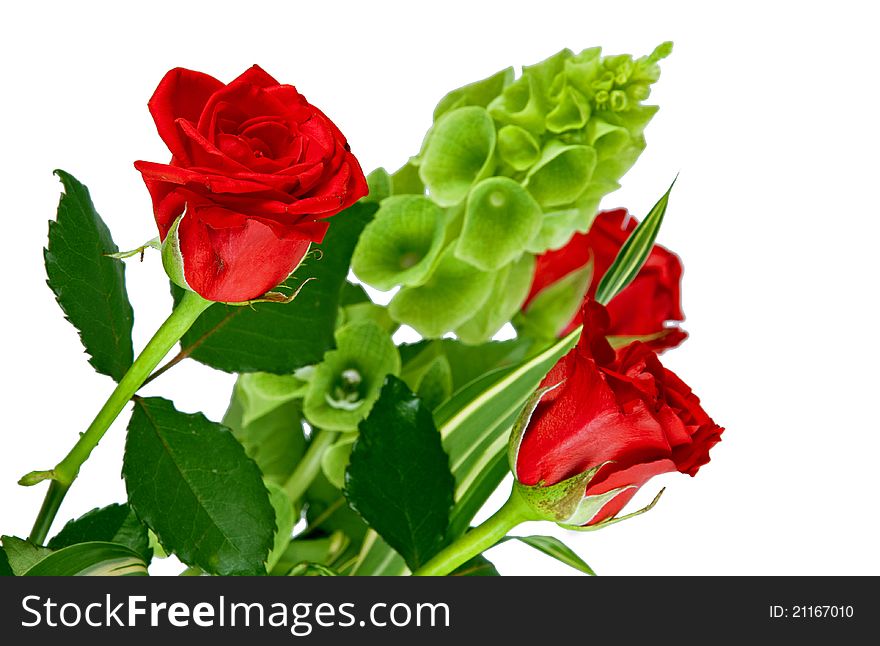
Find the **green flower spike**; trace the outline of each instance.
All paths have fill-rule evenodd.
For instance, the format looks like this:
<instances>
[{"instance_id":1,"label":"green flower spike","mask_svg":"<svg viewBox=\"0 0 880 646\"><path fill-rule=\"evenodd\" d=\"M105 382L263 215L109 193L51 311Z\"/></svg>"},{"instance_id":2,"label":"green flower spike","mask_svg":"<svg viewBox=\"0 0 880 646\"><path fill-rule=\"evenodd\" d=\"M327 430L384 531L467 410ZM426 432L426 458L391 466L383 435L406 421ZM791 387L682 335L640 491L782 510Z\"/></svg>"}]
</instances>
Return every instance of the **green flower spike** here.
<instances>
[{"instance_id":1,"label":"green flower spike","mask_svg":"<svg viewBox=\"0 0 880 646\"><path fill-rule=\"evenodd\" d=\"M455 248L455 256L484 271L496 271L520 257L526 246L540 231L542 219L541 207L519 183L507 178L495 177L482 181L474 187L468 198L462 230Z\"/></svg>"},{"instance_id":2,"label":"green flower spike","mask_svg":"<svg viewBox=\"0 0 880 646\"><path fill-rule=\"evenodd\" d=\"M443 245L445 214L435 203L425 196L412 195L393 196L383 201L373 220L364 230L352 258L352 269L361 280L380 290L389 290L398 285L416 286L423 283L430 273Z\"/></svg>"},{"instance_id":3,"label":"green flower spike","mask_svg":"<svg viewBox=\"0 0 880 646\"><path fill-rule=\"evenodd\" d=\"M497 147L499 156L504 163L508 165L516 171L523 171L529 168L537 162L541 155L540 145L533 135L526 130L516 125L506 125L498 131Z\"/></svg>"},{"instance_id":4,"label":"green flower spike","mask_svg":"<svg viewBox=\"0 0 880 646\"><path fill-rule=\"evenodd\" d=\"M477 106L467 106L443 114L429 133L420 163L419 174L434 201L441 206L452 206L462 201L474 183L492 174L494 170L494 155L496 136L494 123L485 109Z\"/></svg>"},{"instance_id":5,"label":"green flower spike","mask_svg":"<svg viewBox=\"0 0 880 646\"><path fill-rule=\"evenodd\" d=\"M436 268L426 283L418 287L404 287L395 295L388 308L393 319L411 326L425 338L437 338L462 324L474 314L487 300L493 287L493 274L480 271L468 263L456 257L454 245L444 249Z\"/></svg>"},{"instance_id":6,"label":"green flower spike","mask_svg":"<svg viewBox=\"0 0 880 646\"><path fill-rule=\"evenodd\" d=\"M400 359L397 349L386 332L373 322L364 320L345 325L335 332L336 349L326 352L323 360L315 369L310 379L304 400L304 413L309 423L322 429L341 431L355 431L360 421L366 417L378 396L386 375L400 373Z\"/></svg>"}]
</instances>

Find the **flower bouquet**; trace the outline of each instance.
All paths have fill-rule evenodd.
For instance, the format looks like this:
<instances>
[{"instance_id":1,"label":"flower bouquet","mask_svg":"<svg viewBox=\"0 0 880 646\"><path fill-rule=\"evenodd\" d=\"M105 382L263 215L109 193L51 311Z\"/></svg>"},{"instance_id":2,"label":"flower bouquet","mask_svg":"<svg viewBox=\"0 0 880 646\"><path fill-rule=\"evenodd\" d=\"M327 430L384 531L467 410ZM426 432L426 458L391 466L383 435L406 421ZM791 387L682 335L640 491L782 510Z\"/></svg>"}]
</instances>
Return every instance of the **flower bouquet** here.
<instances>
[{"instance_id":1,"label":"flower bouquet","mask_svg":"<svg viewBox=\"0 0 880 646\"><path fill-rule=\"evenodd\" d=\"M646 147L644 131L658 108L645 103L672 44L664 43L647 56L603 55L599 48L560 52L517 73L512 67L444 95L418 153L392 174L380 168L365 176L340 127L296 90L255 65L228 84L203 73L177 68L164 75L148 106L171 160L135 162L148 190L159 236L130 251L120 252L82 182L57 170L64 189L44 255L49 288L79 334L93 368L117 382L105 403L55 466L23 475L20 485L48 487L29 537L3 536L0 571L14 575L146 574L152 560L174 554L189 575L497 575L483 551L513 538L591 575L588 564L557 538L514 533L522 521L547 521L575 531L594 531L650 510L626 507L652 476L673 471L695 476L722 433L690 389L657 355L683 342L679 258L655 242L669 202L671 187L643 217L599 208ZM101 438L121 414L129 416L122 471L128 498L55 527L66 494ZM222 421L180 412L169 397L142 397L137 392L185 359L239 375ZM156 253L169 278L174 308L144 348L135 354L131 337L133 314L125 284L126 259ZM507 501L482 524L473 519L500 486L511 489Z\"/></svg>"}]
</instances>

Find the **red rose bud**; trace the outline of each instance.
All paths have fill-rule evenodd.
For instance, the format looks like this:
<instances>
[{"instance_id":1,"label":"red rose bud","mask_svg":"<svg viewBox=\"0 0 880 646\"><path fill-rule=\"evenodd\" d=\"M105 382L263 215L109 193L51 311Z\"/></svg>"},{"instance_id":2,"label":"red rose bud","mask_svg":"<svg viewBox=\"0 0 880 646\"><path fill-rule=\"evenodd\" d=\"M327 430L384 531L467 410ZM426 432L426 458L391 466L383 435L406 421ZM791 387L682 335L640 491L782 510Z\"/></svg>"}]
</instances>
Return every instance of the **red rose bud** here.
<instances>
[{"instance_id":1,"label":"red rose bud","mask_svg":"<svg viewBox=\"0 0 880 646\"><path fill-rule=\"evenodd\" d=\"M510 460L520 492L543 517L568 525L592 526L612 521L640 487L656 474L678 471L693 476L709 459L709 449L719 441L723 429L713 422L689 387L660 363L657 354L645 344L637 341L616 353L608 342L609 314L603 306L588 299L582 310L584 329L578 344L547 374L531 403L526 408L511 437Z\"/></svg>"},{"instance_id":2,"label":"red rose bud","mask_svg":"<svg viewBox=\"0 0 880 646\"><path fill-rule=\"evenodd\" d=\"M579 323L578 306L583 296L594 297L601 278L612 264L625 241L639 222L624 209L599 212L587 234L577 233L563 248L547 252L537 258L533 282L523 308L527 315L535 299L556 286L565 292L554 299L559 307L557 317L550 323L562 329L555 331L560 336L570 333ZM684 319L680 304L680 286L682 266L678 256L659 245L655 245L643 267L632 282L610 301L607 307L610 318L608 335L628 339L636 337L658 351L678 346L688 335L676 325ZM585 277L579 280L577 272L581 272Z\"/></svg>"},{"instance_id":3,"label":"red rose bud","mask_svg":"<svg viewBox=\"0 0 880 646\"><path fill-rule=\"evenodd\" d=\"M258 298L285 280L301 262L312 242L321 242L328 227L327 220L368 193L364 174L339 129L290 85L280 84L256 65L227 85L207 75L179 68L166 73L148 104L160 136L173 154L170 164L136 162L150 193L163 247L163 261L172 280L211 301L240 302Z\"/></svg>"}]
</instances>

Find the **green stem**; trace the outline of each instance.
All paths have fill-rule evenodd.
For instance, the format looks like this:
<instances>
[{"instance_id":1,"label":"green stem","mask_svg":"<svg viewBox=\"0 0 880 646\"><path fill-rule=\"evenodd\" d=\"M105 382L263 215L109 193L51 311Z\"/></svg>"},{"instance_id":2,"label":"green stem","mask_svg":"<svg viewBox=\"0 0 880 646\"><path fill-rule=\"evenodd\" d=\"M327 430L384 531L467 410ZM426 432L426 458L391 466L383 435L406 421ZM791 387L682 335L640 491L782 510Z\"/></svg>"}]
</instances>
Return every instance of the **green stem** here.
<instances>
[{"instance_id":1,"label":"green stem","mask_svg":"<svg viewBox=\"0 0 880 646\"><path fill-rule=\"evenodd\" d=\"M52 481L29 538L35 545L43 543L66 493L76 478L81 467L116 418L150 374L191 326L203 311L213 304L193 292L187 292L127 371L90 425L67 455L51 472Z\"/></svg>"},{"instance_id":2,"label":"green stem","mask_svg":"<svg viewBox=\"0 0 880 646\"><path fill-rule=\"evenodd\" d=\"M316 429L305 453L293 472L286 482L283 487L289 498L294 503L300 499L312 483L321 467L321 460L324 453L334 442L339 434L335 431L321 430Z\"/></svg>"},{"instance_id":3,"label":"green stem","mask_svg":"<svg viewBox=\"0 0 880 646\"><path fill-rule=\"evenodd\" d=\"M440 552L422 566L413 572L413 576L442 576L447 575L472 558L493 546L515 527L523 522L538 518L514 487L507 502L492 516L479 526L472 529Z\"/></svg>"}]
</instances>

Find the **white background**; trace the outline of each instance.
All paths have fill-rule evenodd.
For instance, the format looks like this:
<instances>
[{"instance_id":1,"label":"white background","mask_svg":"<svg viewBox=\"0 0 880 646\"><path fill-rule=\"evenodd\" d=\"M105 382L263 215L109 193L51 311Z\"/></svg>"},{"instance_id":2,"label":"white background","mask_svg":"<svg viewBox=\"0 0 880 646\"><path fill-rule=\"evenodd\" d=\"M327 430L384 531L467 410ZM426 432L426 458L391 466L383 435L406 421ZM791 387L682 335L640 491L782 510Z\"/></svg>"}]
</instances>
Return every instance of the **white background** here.
<instances>
[{"instance_id":1,"label":"white background","mask_svg":"<svg viewBox=\"0 0 880 646\"><path fill-rule=\"evenodd\" d=\"M0 532L26 536L44 493L43 486L21 489L15 480L28 470L52 467L86 426L113 386L90 369L73 328L63 319L45 282L41 252L61 187L50 171L59 166L86 182L119 247L132 248L155 235L147 191L131 163L137 159L163 161L168 157L145 106L163 72L177 65L202 70L228 82L255 61L281 81L293 84L340 125L366 170L381 165L393 170L417 150L436 102L446 91L512 64L533 63L561 49L602 45L607 53L645 54L669 38L676 47L651 98L663 108L647 130L648 149L605 206L625 206L642 216L680 171L660 241L684 257L684 307L691 339L663 360L692 386L727 433L697 477L669 476L652 481L634 502L645 502L664 484L668 491L652 513L599 532L567 535L566 539L600 574L879 574L876 463L880 450L876 298L878 219L878 90L876 20L864 3L734 3L584 2L306 3L288 2L150 2L142 3L18 3L4 10L0 40L0 177L2 220L2 447L0 451ZM125 499L120 473L125 413L93 454L65 503L57 525L92 508ZM221 418L233 378L190 361L163 376L146 392L172 397L179 408ZM167 282L155 253L142 264L128 263L129 293L136 311L135 342L139 349L170 310ZM569 574L571 570L522 546L507 543L489 554L504 574ZM547 524L523 531L547 533L556 529Z\"/></svg>"}]
</instances>

